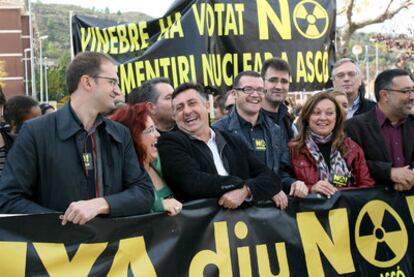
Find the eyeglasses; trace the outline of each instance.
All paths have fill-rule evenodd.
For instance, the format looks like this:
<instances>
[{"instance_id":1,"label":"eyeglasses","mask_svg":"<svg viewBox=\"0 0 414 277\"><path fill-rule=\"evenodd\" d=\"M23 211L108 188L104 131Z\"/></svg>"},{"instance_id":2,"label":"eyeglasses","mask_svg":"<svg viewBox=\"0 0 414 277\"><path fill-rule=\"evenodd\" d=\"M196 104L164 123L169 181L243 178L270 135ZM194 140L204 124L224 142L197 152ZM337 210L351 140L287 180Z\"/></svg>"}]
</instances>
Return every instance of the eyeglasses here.
<instances>
[{"instance_id":1,"label":"eyeglasses","mask_svg":"<svg viewBox=\"0 0 414 277\"><path fill-rule=\"evenodd\" d=\"M394 91L398 92L403 93L406 95L414 94L414 88L409 88L411 89L405 89L401 90L397 89L384 89L390 91Z\"/></svg>"},{"instance_id":2,"label":"eyeglasses","mask_svg":"<svg viewBox=\"0 0 414 277\"><path fill-rule=\"evenodd\" d=\"M109 77L100 76L98 75L99 76L95 76L92 78L103 79L109 80L112 86L112 88L119 87L119 83L118 79Z\"/></svg>"},{"instance_id":3,"label":"eyeglasses","mask_svg":"<svg viewBox=\"0 0 414 277\"><path fill-rule=\"evenodd\" d=\"M354 78L359 74L355 71L350 71L348 72L343 72L337 73L334 77L338 79L343 79L347 76L351 78Z\"/></svg>"},{"instance_id":4,"label":"eyeglasses","mask_svg":"<svg viewBox=\"0 0 414 277\"><path fill-rule=\"evenodd\" d=\"M144 130L143 130L142 134L147 136L151 135L157 131L156 127L153 125L149 127Z\"/></svg>"},{"instance_id":5,"label":"eyeglasses","mask_svg":"<svg viewBox=\"0 0 414 277\"><path fill-rule=\"evenodd\" d=\"M284 78L278 79L280 78L274 77L267 79L264 78L264 80L269 82L273 84L280 84L285 85L289 84L289 80Z\"/></svg>"},{"instance_id":6,"label":"eyeglasses","mask_svg":"<svg viewBox=\"0 0 414 277\"><path fill-rule=\"evenodd\" d=\"M244 93L249 95L255 92L255 91L259 94L263 94L265 93L265 89L263 88L243 87L245 88L233 88L238 91L242 91Z\"/></svg>"}]
</instances>

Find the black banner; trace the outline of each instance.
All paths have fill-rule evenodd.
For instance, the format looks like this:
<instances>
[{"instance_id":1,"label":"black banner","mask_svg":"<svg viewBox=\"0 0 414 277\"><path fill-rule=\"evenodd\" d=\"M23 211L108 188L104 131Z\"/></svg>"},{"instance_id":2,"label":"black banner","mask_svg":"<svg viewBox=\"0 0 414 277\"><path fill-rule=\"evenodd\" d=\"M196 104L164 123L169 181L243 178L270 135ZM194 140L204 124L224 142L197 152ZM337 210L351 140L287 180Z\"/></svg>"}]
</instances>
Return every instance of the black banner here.
<instances>
[{"instance_id":1,"label":"black banner","mask_svg":"<svg viewBox=\"0 0 414 277\"><path fill-rule=\"evenodd\" d=\"M381 188L337 192L330 200L312 195L305 199L290 199L288 210L282 211L269 204L262 207L249 206L235 210L226 210L218 207L215 200L205 200L191 203L185 206L181 215L170 217L164 214L155 214L124 218L97 218L82 226L72 224L61 226L57 214L20 216L0 218L0 271L3 276L107 276L311 276L414 276L414 247L413 242L414 192L402 193L388 192Z\"/></svg>"},{"instance_id":2,"label":"black banner","mask_svg":"<svg viewBox=\"0 0 414 277\"><path fill-rule=\"evenodd\" d=\"M323 88L329 77L330 67L335 58L334 49L336 0L315 1L311 0L246 0L234 1L196 0L176 0L164 17L147 22L121 23L76 15L72 18L74 53L88 51L109 53L119 64L118 71L120 79L121 90L126 93L141 85L143 81L159 76L170 77L174 87L186 81L197 81L207 86L225 89L232 85L234 77L240 72L246 70L254 70L259 72L265 60L272 57L280 57L288 61L292 68L292 91L310 91Z\"/></svg>"}]
</instances>

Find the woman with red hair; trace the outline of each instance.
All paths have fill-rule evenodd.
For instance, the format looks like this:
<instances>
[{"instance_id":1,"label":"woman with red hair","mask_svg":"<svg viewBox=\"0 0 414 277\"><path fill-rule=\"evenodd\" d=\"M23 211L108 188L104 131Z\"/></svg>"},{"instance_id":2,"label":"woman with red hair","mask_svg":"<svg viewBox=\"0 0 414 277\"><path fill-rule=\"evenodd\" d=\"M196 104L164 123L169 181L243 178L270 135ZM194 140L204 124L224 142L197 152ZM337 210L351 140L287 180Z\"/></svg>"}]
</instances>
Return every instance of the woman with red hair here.
<instances>
[{"instance_id":1,"label":"woman with red hair","mask_svg":"<svg viewBox=\"0 0 414 277\"><path fill-rule=\"evenodd\" d=\"M162 177L161 167L156 146L157 141L160 135L156 128L154 123L148 113L147 103L139 103L141 104L130 105L126 105L114 113L111 117L111 119L120 123L129 128L140 164L148 173L153 183L155 198L154 204L152 210L155 212L167 211L169 215L177 215L182 210L182 203L173 198L173 193L165 183Z\"/></svg>"}]
</instances>

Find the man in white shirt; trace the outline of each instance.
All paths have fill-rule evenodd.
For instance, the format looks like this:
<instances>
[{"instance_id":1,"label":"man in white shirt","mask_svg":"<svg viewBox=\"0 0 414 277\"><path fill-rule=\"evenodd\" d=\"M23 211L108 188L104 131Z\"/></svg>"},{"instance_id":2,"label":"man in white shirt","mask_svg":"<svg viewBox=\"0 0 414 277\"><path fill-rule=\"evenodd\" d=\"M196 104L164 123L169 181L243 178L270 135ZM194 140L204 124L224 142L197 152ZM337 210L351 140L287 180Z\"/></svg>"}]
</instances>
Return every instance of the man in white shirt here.
<instances>
[{"instance_id":1,"label":"man in white shirt","mask_svg":"<svg viewBox=\"0 0 414 277\"><path fill-rule=\"evenodd\" d=\"M218 205L233 209L239 207L247 198L254 201L269 200L281 190L279 177L258 160L242 141L236 137L210 128L208 118L209 104L204 95L203 89L200 85L185 83L177 88L173 94L173 116L179 130L165 134L159 141L158 145L164 177L167 183L173 191L176 198L183 202L203 198L219 198Z\"/></svg>"}]
</instances>

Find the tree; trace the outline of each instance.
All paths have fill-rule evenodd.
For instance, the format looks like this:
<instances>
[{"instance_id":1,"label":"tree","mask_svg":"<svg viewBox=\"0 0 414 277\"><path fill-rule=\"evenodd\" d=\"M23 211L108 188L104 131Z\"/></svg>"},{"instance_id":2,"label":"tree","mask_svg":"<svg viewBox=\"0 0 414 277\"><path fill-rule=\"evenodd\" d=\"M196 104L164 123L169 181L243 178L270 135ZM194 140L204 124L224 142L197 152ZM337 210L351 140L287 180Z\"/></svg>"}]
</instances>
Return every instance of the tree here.
<instances>
[{"instance_id":1,"label":"tree","mask_svg":"<svg viewBox=\"0 0 414 277\"><path fill-rule=\"evenodd\" d=\"M64 50L60 58L57 63L59 65L49 68L48 73L48 83L49 99L52 100L60 101L64 96L68 94L66 86L65 73L66 68L70 61L70 50Z\"/></svg>"},{"instance_id":2,"label":"tree","mask_svg":"<svg viewBox=\"0 0 414 277\"><path fill-rule=\"evenodd\" d=\"M368 6L378 5L379 2L366 0L362 1L352 0L344 0L342 6L338 8L338 16L345 16L345 24L337 29L338 34L337 41L338 53L342 56L347 56L349 49L349 42L352 35L357 30L373 24L381 23L388 19L392 18L402 10L410 7L414 5L414 0L403 0L399 1L393 0L387 0L385 6L381 12L372 16L364 16L363 19L356 20L357 15L361 15L362 13L367 14ZM408 23L410 20L407 21L407 25Z\"/></svg>"}]
</instances>

